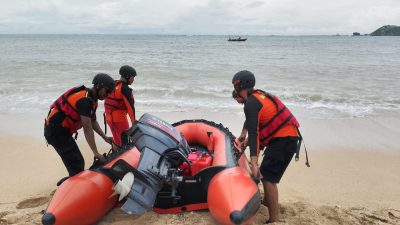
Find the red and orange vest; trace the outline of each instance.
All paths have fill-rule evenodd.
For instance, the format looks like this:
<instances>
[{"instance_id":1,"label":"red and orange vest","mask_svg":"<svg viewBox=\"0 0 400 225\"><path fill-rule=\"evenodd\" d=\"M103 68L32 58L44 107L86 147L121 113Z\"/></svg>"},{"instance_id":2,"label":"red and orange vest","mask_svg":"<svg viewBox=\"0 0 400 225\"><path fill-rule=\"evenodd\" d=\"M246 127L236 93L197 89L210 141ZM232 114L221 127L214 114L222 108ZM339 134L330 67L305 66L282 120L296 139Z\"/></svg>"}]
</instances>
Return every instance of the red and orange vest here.
<instances>
[{"instance_id":1,"label":"red and orange vest","mask_svg":"<svg viewBox=\"0 0 400 225\"><path fill-rule=\"evenodd\" d=\"M261 143L265 146L267 146L270 140L275 137L298 136L297 128L301 126L291 112L277 97L263 91L259 90L254 90L253 94L261 103L263 106L259 113L258 117L259 125L258 129L259 139ZM270 105L273 104L273 106Z\"/></svg>"},{"instance_id":2,"label":"red and orange vest","mask_svg":"<svg viewBox=\"0 0 400 225\"><path fill-rule=\"evenodd\" d=\"M55 101L50 107L50 111L48 116L46 120L46 124L48 124L51 117L59 112L64 114L65 118L60 125L69 129L71 133L76 133L78 129L82 128L82 124L80 116L77 110L76 103L81 99L86 97L92 100L92 112L95 113L97 106L97 102L88 97L88 92L85 86L81 86L77 87L74 87L68 90Z\"/></svg>"},{"instance_id":3,"label":"red and orange vest","mask_svg":"<svg viewBox=\"0 0 400 225\"><path fill-rule=\"evenodd\" d=\"M124 97L122 92L123 82L119 80L116 80L116 87L114 91L104 100L105 110L105 115L106 121L111 122L123 122L127 121L127 115L129 111L124 100ZM134 117L133 115L133 119L134 121Z\"/></svg>"},{"instance_id":4,"label":"red and orange vest","mask_svg":"<svg viewBox=\"0 0 400 225\"><path fill-rule=\"evenodd\" d=\"M111 113L111 111L118 110L127 110L127 109L124 103L122 93L122 85L123 83L121 81L117 80L116 83L116 87L114 91L104 100L105 109L106 113Z\"/></svg>"}]
</instances>

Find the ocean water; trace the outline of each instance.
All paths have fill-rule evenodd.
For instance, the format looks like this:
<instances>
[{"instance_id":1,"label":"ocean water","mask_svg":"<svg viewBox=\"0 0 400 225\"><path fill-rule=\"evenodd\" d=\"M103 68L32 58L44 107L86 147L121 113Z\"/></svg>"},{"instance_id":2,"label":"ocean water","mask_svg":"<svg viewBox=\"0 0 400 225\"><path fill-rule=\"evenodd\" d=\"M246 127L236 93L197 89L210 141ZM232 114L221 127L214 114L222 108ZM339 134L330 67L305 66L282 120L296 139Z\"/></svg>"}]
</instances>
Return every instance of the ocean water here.
<instances>
[{"instance_id":1,"label":"ocean water","mask_svg":"<svg viewBox=\"0 0 400 225\"><path fill-rule=\"evenodd\" d=\"M247 42L237 43L228 42L226 36L91 35L0 35L0 113L9 113L22 114L47 111L50 104L66 89L80 84L91 85L91 80L96 73L105 72L118 79L118 70L121 65L128 64L136 68L138 75L133 86L137 110L141 112L154 112L199 111L240 113L243 109L231 97L232 88L231 81L232 77L237 71L246 69L255 73L257 81L256 87L277 95L298 115L307 118L341 118L373 116L388 112L400 111L400 37L302 36L248 36Z\"/></svg>"}]
</instances>

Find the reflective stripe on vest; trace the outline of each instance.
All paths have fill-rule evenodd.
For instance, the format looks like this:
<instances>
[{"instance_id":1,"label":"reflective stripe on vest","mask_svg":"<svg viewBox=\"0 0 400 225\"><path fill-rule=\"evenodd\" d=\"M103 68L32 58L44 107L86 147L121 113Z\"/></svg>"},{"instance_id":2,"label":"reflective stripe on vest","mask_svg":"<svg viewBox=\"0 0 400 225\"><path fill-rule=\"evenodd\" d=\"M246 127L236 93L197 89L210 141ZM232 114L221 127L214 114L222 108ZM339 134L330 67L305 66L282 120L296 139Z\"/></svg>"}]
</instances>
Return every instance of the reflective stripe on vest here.
<instances>
[{"instance_id":1,"label":"reflective stripe on vest","mask_svg":"<svg viewBox=\"0 0 400 225\"><path fill-rule=\"evenodd\" d=\"M290 111L277 97L265 92L260 90L256 90L253 94L256 98L260 100L258 95L263 95L273 102L276 108L276 114L266 123L259 126L259 139L265 147L269 142L272 138L274 134L287 124L291 124L297 128L301 126L300 125L294 116Z\"/></svg>"},{"instance_id":2,"label":"reflective stripe on vest","mask_svg":"<svg viewBox=\"0 0 400 225\"><path fill-rule=\"evenodd\" d=\"M106 113L111 113L111 111L118 110L127 110L127 109L124 103L122 93L122 87L123 83L122 82L117 80L116 83L116 87L114 91L104 100L105 109Z\"/></svg>"},{"instance_id":3,"label":"reflective stripe on vest","mask_svg":"<svg viewBox=\"0 0 400 225\"><path fill-rule=\"evenodd\" d=\"M71 133L76 133L78 129L82 127L81 119L76 107L76 102L85 97L89 98L88 93L85 86L76 87L72 88L67 91L56 100L50 107L51 111L54 108L65 115L65 119L63 120L61 125L69 129ZM96 112L97 104L92 101L93 106L92 107L92 112Z\"/></svg>"}]
</instances>

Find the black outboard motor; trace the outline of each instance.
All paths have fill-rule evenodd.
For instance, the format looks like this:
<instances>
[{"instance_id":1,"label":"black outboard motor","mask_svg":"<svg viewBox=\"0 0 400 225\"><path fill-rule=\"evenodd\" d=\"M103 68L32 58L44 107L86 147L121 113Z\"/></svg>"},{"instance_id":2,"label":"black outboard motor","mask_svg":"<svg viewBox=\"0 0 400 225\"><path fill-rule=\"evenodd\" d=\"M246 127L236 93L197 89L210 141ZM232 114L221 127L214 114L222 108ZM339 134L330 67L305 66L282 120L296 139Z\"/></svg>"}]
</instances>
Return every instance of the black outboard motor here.
<instances>
[{"instance_id":1,"label":"black outboard motor","mask_svg":"<svg viewBox=\"0 0 400 225\"><path fill-rule=\"evenodd\" d=\"M175 196L175 188L181 179L178 175L178 166L185 162L190 163L187 159L190 149L187 143L178 130L168 123L156 117L149 114L144 114L133 126L123 134L123 145L132 144L141 152L140 160L136 169L131 168L123 173L132 172L135 178L129 194L127 196L127 200L121 208L129 214L142 214L152 209L158 193L162 188L163 184L167 183L172 186L172 193L173 197L179 198L179 196ZM122 169L117 166L114 169L116 173L121 173Z\"/></svg>"}]
</instances>

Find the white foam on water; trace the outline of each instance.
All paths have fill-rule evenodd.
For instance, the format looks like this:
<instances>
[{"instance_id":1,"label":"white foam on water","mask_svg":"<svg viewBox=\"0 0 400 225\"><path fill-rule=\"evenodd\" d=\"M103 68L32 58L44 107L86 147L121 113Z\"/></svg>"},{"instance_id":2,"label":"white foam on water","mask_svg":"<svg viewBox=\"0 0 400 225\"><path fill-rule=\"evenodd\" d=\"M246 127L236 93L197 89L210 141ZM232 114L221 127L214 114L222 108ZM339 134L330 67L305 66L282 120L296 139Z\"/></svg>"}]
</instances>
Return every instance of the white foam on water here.
<instances>
[{"instance_id":1,"label":"white foam on water","mask_svg":"<svg viewBox=\"0 0 400 225\"><path fill-rule=\"evenodd\" d=\"M257 80L256 87L276 95L295 112L310 118L336 118L361 117L399 110L400 106L400 54L400 40L395 38L384 38L366 37L362 39L354 39L347 37L249 37L249 42L238 45L227 44L224 36L177 36L81 35L77 36L59 35L0 35L0 48L3 52L0 57L0 113L25 113L46 111L51 103L66 90L73 86L84 84L91 87L91 80L97 72L106 72L118 79L118 68L125 64L133 65L138 72L133 88L138 110L165 112L202 110L216 112L240 112L243 108L231 98L232 86L231 81L233 74L240 70L247 69L255 73Z\"/></svg>"}]
</instances>

